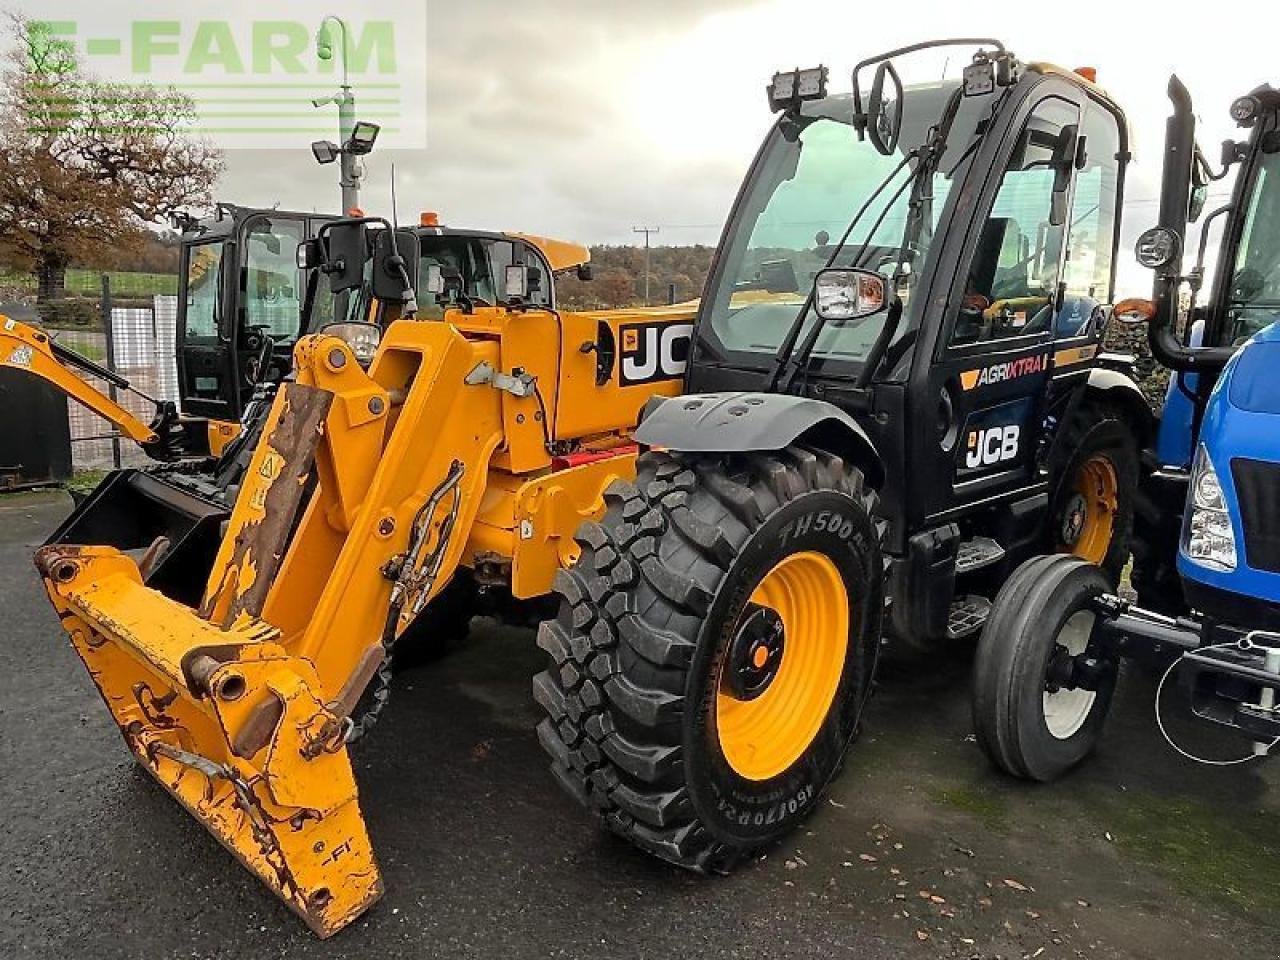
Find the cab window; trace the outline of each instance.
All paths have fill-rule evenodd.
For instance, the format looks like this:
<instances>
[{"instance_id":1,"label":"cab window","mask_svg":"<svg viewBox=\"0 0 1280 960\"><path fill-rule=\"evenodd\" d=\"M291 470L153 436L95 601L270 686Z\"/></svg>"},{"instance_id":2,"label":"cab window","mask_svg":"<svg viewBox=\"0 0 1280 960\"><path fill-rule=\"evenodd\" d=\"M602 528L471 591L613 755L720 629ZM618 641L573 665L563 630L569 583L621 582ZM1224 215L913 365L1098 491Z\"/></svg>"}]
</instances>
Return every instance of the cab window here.
<instances>
[{"instance_id":1,"label":"cab window","mask_svg":"<svg viewBox=\"0 0 1280 960\"><path fill-rule=\"evenodd\" d=\"M1280 319L1280 151L1272 151L1260 157L1227 293L1227 334L1229 343L1238 344Z\"/></svg>"},{"instance_id":2,"label":"cab window","mask_svg":"<svg viewBox=\"0 0 1280 960\"><path fill-rule=\"evenodd\" d=\"M1077 172L1069 225L1069 239L1063 276L1066 297L1054 331L1060 337L1076 336L1094 329L1089 321L1111 299L1112 261L1119 211L1121 164L1120 158L1121 142L1117 118L1109 111L1092 102L1086 110L1081 128L1085 141L1085 163Z\"/></svg>"},{"instance_id":3,"label":"cab window","mask_svg":"<svg viewBox=\"0 0 1280 960\"><path fill-rule=\"evenodd\" d=\"M251 222L246 237L245 265L246 269L245 322L247 327L265 327L269 335L277 340L293 340L298 336L303 279L296 265L296 249L305 238L305 224L301 221L262 217Z\"/></svg>"},{"instance_id":4,"label":"cab window","mask_svg":"<svg viewBox=\"0 0 1280 960\"><path fill-rule=\"evenodd\" d=\"M1066 215L1062 224L1052 223L1057 169L1062 162L1068 128L1078 123L1079 108L1063 99L1049 98L1037 105L1020 135L1002 178L992 209L981 229L951 341L954 346L1048 332L1067 230Z\"/></svg>"},{"instance_id":5,"label":"cab window","mask_svg":"<svg viewBox=\"0 0 1280 960\"><path fill-rule=\"evenodd\" d=\"M216 340L220 316L219 296L224 244L221 240L192 246L188 254L186 278L185 338Z\"/></svg>"}]
</instances>

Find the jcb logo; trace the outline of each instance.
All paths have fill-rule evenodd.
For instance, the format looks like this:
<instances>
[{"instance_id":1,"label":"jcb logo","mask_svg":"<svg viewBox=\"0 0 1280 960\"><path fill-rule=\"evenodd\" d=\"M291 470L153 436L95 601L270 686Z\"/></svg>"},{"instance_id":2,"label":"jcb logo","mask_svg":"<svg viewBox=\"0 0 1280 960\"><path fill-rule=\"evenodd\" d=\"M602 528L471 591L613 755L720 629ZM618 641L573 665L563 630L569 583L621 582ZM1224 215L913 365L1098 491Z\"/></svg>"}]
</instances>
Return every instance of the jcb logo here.
<instances>
[{"instance_id":1,"label":"jcb logo","mask_svg":"<svg viewBox=\"0 0 1280 960\"><path fill-rule=\"evenodd\" d=\"M965 463L968 468L973 469L999 464L1016 458L1019 452L1020 430L1019 425L1009 425L971 431L968 435Z\"/></svg>"},{"instance_id":2,"label":"jcb logo","mask_svg":"<svg viewBox=\"0 0 1280 960\"><path fill-rule=\"evenodd\" d=\"M620 329L622 349L620 382L624 386L628 386L681 378L687 367L693 325L688 323L655 323L625 325Z\"/></svg>"}]
</instances>

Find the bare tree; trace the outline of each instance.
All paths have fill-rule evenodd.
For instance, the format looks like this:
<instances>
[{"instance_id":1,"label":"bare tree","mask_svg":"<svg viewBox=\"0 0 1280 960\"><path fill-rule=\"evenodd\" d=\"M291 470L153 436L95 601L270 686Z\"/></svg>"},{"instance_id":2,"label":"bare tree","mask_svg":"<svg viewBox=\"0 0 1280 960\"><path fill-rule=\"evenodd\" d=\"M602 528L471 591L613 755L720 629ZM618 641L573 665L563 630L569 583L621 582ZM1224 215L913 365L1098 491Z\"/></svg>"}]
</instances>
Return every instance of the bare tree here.
<instances>
[{"instance_id":1,"label":"bare tree","mask_svg":"<svg viewBox=\"0 0 1280 960\"><path fill-rule=\"evenodd\" d=\"M79 260L97 258L104 250L117 254L145 246L148 224L156 224L176 210L209 206L222 163L220 152L206 141L188 134L195 112L193 101L173 88L103 82L84 73L72 47L39 24L14 17L11 23L15 46L0 92L0 256L38 274L40 300L61 295L67 266Z\"/></svg>"}]
</instances>

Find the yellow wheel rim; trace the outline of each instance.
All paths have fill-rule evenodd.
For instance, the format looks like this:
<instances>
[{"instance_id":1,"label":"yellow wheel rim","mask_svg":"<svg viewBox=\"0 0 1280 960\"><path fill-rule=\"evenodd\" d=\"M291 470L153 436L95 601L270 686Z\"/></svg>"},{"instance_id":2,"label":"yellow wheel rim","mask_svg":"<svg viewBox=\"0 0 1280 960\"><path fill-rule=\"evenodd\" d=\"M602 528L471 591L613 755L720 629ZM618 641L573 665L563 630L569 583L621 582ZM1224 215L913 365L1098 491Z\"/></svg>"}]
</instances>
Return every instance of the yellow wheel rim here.
<instances>
[{"instance_id":1,"label":"yellow wheel rim","mask_svg":"<svg viewBox=\"0 0 1280 960\"><path fill-rule=\"evenodd\" d=\"M1065 551L1092 563L1102 564L1110 548L1118 505L1118 481L1115 467L1107 456L1095 455L1083 463L1077 472L1072 495L1068 504L1061 535Z\"/></svg>"},{"instance_id":2,"label":"yellow wheel rim","mask_svg":"<svg viewBox=\"0 0 1280 960\"><path fill-rule=\"evenodd\" d=\"M732 668L733 639L722 664L715 719L720 747L728 764L738 775L753 781L764 781L786 771L809 747L824 722L839 687L847 652L850 615L848 595L843 579L833 561L823 554L809 551L789 555L770 570L751 593L750 604L767 610L781 622L781 646L775 651L777 662L763 691L747 700L726 681L725 670ZM757 647L741 651L745 663L762 669L771 657Z\"/></svg>"}]
</instances>

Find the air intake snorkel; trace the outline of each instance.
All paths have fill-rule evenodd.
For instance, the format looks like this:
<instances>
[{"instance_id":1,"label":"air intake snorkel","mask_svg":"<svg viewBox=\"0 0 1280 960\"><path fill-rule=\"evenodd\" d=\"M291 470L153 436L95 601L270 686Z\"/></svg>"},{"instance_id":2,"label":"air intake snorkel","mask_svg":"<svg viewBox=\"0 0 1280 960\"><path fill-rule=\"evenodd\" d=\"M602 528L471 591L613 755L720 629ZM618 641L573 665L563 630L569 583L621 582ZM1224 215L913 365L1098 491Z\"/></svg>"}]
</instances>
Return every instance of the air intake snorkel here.
<instances>
[{"instance_id":1,"label":"air intake snorkel","mask_svg":"<svg viewBox=\"0 0 1280 960\"><path fill-rule=\"evenodd\" d=\"M1186 229L1191 196L1193 166L1196 162L1195 123L1190 93L1175 74L1169 78L1168 93L1174 112L1167 121L1164 166L1160 199L1158 225L1139 238L1139 260L1155 269L1153 292L1154 313L1150 321L1148 335L1152 354L1164 366L1179 372L1215 372L1222 369L1235 351L1232 347L1190 347L1180 342L1175 329L1181 286L1185 279L1182 272ZM1165 244L1164 256L1144 254L1144 246L1150 251L1153 244Z\"/></svg>"}]
</instances>

